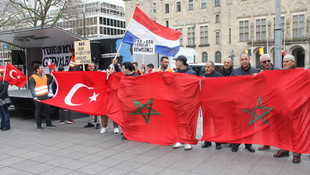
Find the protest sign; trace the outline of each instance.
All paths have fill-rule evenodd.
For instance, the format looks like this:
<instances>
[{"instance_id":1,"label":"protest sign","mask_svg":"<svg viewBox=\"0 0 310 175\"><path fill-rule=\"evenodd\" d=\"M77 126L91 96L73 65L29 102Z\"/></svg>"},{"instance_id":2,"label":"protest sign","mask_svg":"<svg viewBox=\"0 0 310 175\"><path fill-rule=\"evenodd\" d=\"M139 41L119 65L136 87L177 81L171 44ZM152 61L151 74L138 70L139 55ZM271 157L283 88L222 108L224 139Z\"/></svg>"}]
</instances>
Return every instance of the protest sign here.
<instances>
[{"instance_id":1,"label":"protest sign","mask_svg":"<svg viewBox=\"0 0 310 175\"><path fill-rule=\"evenodd\" d=\"M136 54L153 55L154 55L155 51L155 44L154 40L146 40L140 39L136 39L134 40L133 49L133 53Z\"/></svg>"}]
</instances>

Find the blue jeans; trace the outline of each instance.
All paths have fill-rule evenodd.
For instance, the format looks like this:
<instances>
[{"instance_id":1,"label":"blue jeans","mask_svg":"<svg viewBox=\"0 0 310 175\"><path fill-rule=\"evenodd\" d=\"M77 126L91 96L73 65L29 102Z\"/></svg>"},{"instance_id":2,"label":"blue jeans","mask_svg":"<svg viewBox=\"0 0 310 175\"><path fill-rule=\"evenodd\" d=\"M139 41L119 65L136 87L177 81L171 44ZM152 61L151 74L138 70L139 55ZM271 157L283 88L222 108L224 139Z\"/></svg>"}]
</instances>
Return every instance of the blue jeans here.
<instances>
[{"instance_id":1,"label":"blue jeans","mask_svg":"<svg viewBox=\"0 0 310 175\"><path fill-rule=\"evenodd\" d=\"M39 126L41 126L41 113L43 113L45 117L46 126L47 125L51 125L50 114L50 106L46 104L36 101L34 101L35 105L35 116L36 124Z\"/></svg>"},{"instance_id":2,"label":"blue jeans","mask_svg":"<svg viewBox=\"0 0 310 175\"><path fill-rule=\"evenodd\" d=\"M1 126L0 128L3 129L10 129L10 115L8 110L8 106L6 105L2 106L0 106L0 110L1 122Z\"/></svg>"}]
</instances>

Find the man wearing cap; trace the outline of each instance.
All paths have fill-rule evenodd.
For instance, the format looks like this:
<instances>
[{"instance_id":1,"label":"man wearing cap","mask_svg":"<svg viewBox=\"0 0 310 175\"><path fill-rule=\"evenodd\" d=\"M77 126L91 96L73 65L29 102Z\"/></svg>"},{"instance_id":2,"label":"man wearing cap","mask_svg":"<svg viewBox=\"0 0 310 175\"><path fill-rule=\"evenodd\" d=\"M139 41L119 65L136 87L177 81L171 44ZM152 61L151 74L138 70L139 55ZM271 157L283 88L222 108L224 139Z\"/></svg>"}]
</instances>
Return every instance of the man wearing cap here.
<instances>
[{"instance_id":1,"label":"man wearing cap","mask_svg":"<svg viewBox=\"0 0 310 175\"><path fill-rule=\"evenodd\" d=\"M175 64L176 64L177 71L175 72L180 73L185 73L195 75L197 75L195 71L191 69L191 68L187 63L187 58L185 56L181 55L179 56L174 60L176 60ZM175 143L172 147L174 149L180 148L183 147L183 144L179 142ZM184 148L185 151L190 150L192 149L192 145L190 144L186 144L185 143Z\"/></svg>"},{"instance_id":2,"label":"man wearing cap","mask_svg":"<svg viewBox=\"0 0 310 175\"><path fill-rule=\"evenodd\" d=\"M244 52L242 52L240 56L240 59L241 67L238 68L233 70L231 74L231 76L235 76L248 75L254 74L259 72L259 70L253 67L251 67L250 62L250 58L248 54ZM252 144L245 144L245 148L249 151L251 152L255 152L255 150L252 146ZM240 144L232 144L232 152L237 152L239 148Z\"/></svg>"},{"instance_id":3,"label":"man wearing cap","mask_svg":"<svg viewBox=\"0 0 310 175\"><path fill-rule=\"evenodd\" d=\"M175 72L180 73L185 73L195 75L197 75L195 71L193 70L192 69L187 63L187 58L183 55L178 56L175 60L176 60L176 61L175 65L176 64L177 71Z\"/></svg>"},{"instance_id":4,"label":"man wearing cap","mask_svg":"<svg viewBox=\"0 0 310 175\"><path fill-rule=\"evenodd\" d=\"M295 67L295 59L293 55L285 55L283 59L283 69L294 69ZM277 158L282 157L288 157L289 155L289 151L281 149L277 152L278 153L273 154L273 157ZM293 154L293 158L292 162L295 163L300 163L301 159L301 153L295 153L295 151Z\"/></svg>"},{"instance_id":5,"label":"man wearing cap","mask_svg":"<svg viewBox=\"0 0 310 175\"><path fill-rule=\"evenodd\" d=\"M164 56L162 58L161 56L160 63L160 67L153 70L153 72L161 71L164 72L164 71L173 72L173 69L167 67L169 66L169 61L168 57Z\"/></svg>"}]
</instances>

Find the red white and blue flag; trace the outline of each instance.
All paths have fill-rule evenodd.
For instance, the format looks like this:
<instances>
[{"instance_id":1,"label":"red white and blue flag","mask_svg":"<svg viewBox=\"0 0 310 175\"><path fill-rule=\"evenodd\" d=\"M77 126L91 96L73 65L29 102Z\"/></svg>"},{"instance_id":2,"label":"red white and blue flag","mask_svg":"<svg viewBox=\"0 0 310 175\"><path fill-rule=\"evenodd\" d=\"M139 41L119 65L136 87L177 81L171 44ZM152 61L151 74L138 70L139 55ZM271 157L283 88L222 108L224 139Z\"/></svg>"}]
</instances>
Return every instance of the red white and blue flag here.
<instances>
[{"instance_id":1,"label":"red white and blue flag","mask_svg":"<svg viewBox=\"0 0 310 175\"><path fill-rule=\"evenodd\" d=\"M181 36L181 32L178 32L180 31L165 27L157 23L147 16L142 10L137 7L136 8L132 18L129 24L123 40L124 43L132 44L134 43L134 39L147 39L154 40L155 42L155 52L168 56L175 56L175 55L179 50L180 46L179 41Z\"/></svg>"}]
</instances>

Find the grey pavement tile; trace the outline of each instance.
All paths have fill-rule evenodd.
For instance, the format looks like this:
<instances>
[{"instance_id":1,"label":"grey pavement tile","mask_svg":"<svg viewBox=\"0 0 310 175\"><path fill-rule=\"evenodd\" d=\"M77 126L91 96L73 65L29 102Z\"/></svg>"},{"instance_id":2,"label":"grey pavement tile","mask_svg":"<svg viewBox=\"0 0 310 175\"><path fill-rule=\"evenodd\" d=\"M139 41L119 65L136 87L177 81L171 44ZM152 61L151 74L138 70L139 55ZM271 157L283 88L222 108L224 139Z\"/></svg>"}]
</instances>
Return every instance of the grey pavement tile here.
<instances>
[{"instance_id":1,"label":"grey pavement tile","mask_svg":"<svg viewBox=\"0 0 310 175\"><path fill-rule=\"evenodd\" d=\"M126 161L125 161L121 163L113 167L113 168L117 168L129 171L132 171L142 166L143 165L142 163L138 163Z\"/></svg>"},{"instance_id":2,"label":"grey pavement tile","mask_svg":"<svg viewBox=\"0 0 310 175\"><path fill-rule=\"evenodd\" d=\"M125 160L123 161L131 159L137 156L136 154L129 153L125 152L121 152L117 154L116 154L110 157L115 158L122 160Z\"/></svg>"},{"instance_id":3,"label":"grey pavement tile","mask_svg":"<svg viewBox=\"0 0 310 175\"><path fill-rule=\"evenodd\" d=\"M29 153L30 151L25 149L17 148L13 150L7 152L8 155L16 156L22 154Z\"/></svg>"},{"instance_id":4,"label":"grey pavement tile","mask_svg":"<svg viewBox=\"0 0 310 175\"><path fill-rule=\"evenodd\" d=\"M256 165L250 164L243 164L232 162L233 163L228 163L225 167L225 169L229 169L233 171L241 171L248 172L252 170L255 166Z\"/></svg>"},{"instance_id":5,"label":"grey pavement tile","mask_svg":"<svg viewBox=\"0 0 310 175\"><path fill-rule=\"evenodd\" d=\"M159 167L151 165L144 165L134 170L134 172L143 173L143 174L152 175L157 174L161 171L165 169L163 167Z\"/></svg>"},{"instance_id":6,"label":"grey pavement tile","mask_svg":"<svg viewBox=\"0 0 310 175\"><path fill-rule=\"evenodd\" d=\"M109 168L101 172L97 173L97 175L124 175L128 173L128 171L126 170L116 168L112 167L114 168Z\"/></svg>"},{"instance_id":7,"label":"grey pavement tile","mask_svg":"<svg viewBox=\"0 0 310 175\"><path fill-rule=\"evenodd\" d=\"M100 161L97 161L96 164L100 165L109 166L107 167L112 167L116 165L121 163L122 162L124 161L119 159L109 157Z\"/></svg>"},{"instance_id":8,"label":"grey pavement tile","mask_svg":"<svg viewBox=\"0 0 310 175\"><path fill-rule=\"evenodd\" d=\"M176 162L174 160L162 158L157 158L159 159L154 160L147 164L161 167L166 167L164 168L168 167L174 163Z\"/></svg>"},{"instance_id":9,"label":"grey pavement tile","mask_svg":"<svg viewBox=\"0 0 310 175\"><path fill-rule=\"evenodd\" d=\"M219 175L237 175L235 174L240 175L245 175L249 174L249 172L245 170L230 169L227 169L226 168L222 169L219 173L216 174Z\"/></svg>"},{"instance_id":10,"label":"grey pavement tile","mask_svg":"<svg viewBox=\"0 0 310 175\"><path fill-rule=\"evenodd\" d=\"M119 151L111 150L107 149L96 153L96 155L100 156L109 157L114 155L119 154Z\"/></svg>"},{"instance_id":11,"label":"grey pavement tile","mask_svg":"<svg viewBox=\"0 0 310 175\"><path fill-rule=\"evenodd\" d=\"M129 161L133 162L142 163L146 164L156 159L156 157L147 156L139 155L138 156L131 159Z\"/></svg>"},{"instance_id":12,"label":"grey pavement tile","mask_svg":"<svg viewBox=\"0 0 310 175\"><path fill-rule=\"evenodd\" d=\"M172 169L184 171L190 171L196 167L197 165L197 163L195 163L185 162L181 160L179 161L178 161L168 167L170 169Z\"/></svg>"},{"instance_id":13,"label":"grey pavement tile","mask_svg":"<svg viewBox=\"0 0 310 175\"><path fill-rule=\"evenodd\" d=\"M13 156L3 153L1 153L0 156L0 160L7 159Z\"/></svg>"},{"instance_id":14,"label":"grey pavement tile","mask_svg":"<svg viewBox=\"0 0 310 175\"><path fill-rule=\"evenodd\" d=\"M14 168L8 167L2 167L4 168L0 168L0 174L3 175L8 175L13 173L18 171L20 171Z\"/></svg>"},{"instance_id":15,"label":"grey pavement tile","mask_svg":"<svg viewBox=\"0 0 310 175\"><path fill-rule=\"evenodd\" d=\"M31 160L38 162L46 162L53 159L57 158L57 156L47 154L44 154L37 156L30 159Z\"/></svg>"},{"instance_id":16,"label":"grey pavement tile","mask_svg":"<svg viewBox=\"0 0 310 175\"><path fill-rule=\"evenodd\" d=\"M44 153L35 152L31 151L32 152L29 152L17 155L17 157L24 158L25 159L29 159L40 156L44 155Z\"/></svg>"},{"instance_id":17,"label":"grey pavement tile","mask_svg":"<svg viewBox=\"0 0 310 175\"><path fill-rule=\"evenodd\" d=\"M58 148L69 149L74 145L76 145L74 143L66 142L62 141L64 142L62 142L59 144L54 145L55 148ZM65 139L68 140L68 138Z\"/></svg>"},{"instance_id":18,"label":"grey pavement tile","mask_svg":"<svg viewBox=\"0 0 310 175\"><path fill-rule=\"evenodd\" d=\"M60 156L66 155L72 153L70 154L74 154L76 151L68 149L58 148L57 147L58 150L54 152L50 152L49 154L51 155Z\"/></svg>"},{"instance_id":19,"label":"grey pavement tile","mask_svg":"<svg viewBox=\"0 0 310 175\"><path fill-rule=\"evenodd\" d=\"M72 159L80 159L89 155L91 154L83 152L76 151L74 152L68 153L64 155L61 156L64 157Z\"/></svg>"},{"instance_id":20,"label":"grey pavement tile","mask_svg":"<svg viewBox=\"0 0 310 175\"><path fill-rule=\"evenodd\" d=\"M54 166L41 163L29 160L26 160L19 162L11 165L10 167L21 170L26 171L32 173L38 174L40 173L48 170L54 168Z\"/></svg>"},{"instance_id":21,"label":"grey pavement tile","mask_svg":"<svg viewBox=\"0 0 310 175\"><path fill-rule=\"evenodd\" d=\"M177 151L179 152L170 152L162 156L161 158L171 159L177 161L182 159L191 151L185 151L182 149L182 150Z\"/></svg>"},{"instance_id":22,"label":"grey pavement tile","mask_svg":"<svg viewBox=\"0 0 310 175\"><path fill-rule=\"evenodd\" d=\"M66 164L61 165L61 167L73 170L76 170L86 166L90 164L79 160L74 160L68 163L64 163Z\"/></svg>"},{"instance_id":23,"label":"grey pavement tile","mask_svg":"<svg viewBox=\"0 0 310 175\"><path fill-rule=\"evenodd\" d=\"M228 160L232 160L238 156L238 155L233 152L229 151L225 151L219 150L221 151L218 151L209 157L212 158L221 159Z\"/></svg>"},{"instance_id":24,"label":"grey pavement tile","mask_svg":"<svg viewBox=\"0 0 310 175\"><path fill-rule=\"evenodd\" d=\"M309 175L310 173L310 164L308 163L305 164L302 159L301 162L302 163L296 164L292 163L290 158L290 160L286 162L283 168L281 169L280 174L283 175L295 174L302 175ZM310 162L310 159L307 154L306 156L304 156Z\"/></svg>"},{"instance_id":25,"label":"grey pavement tile","mask_svg":"<svg viewBox=\"0 0 310 175\"><path fill-rule=\"evenodd\" d=\"M47 161L46 160L46 164L57 166L60 166L64 164L68 163L75 160L73 160L73 159L61 157L55 157L57 158Z\"/></svg>"},{"instance_id":26,"label":"grey pavement tile","mask_svg":"<svg viewBox=\"0 0 310 175\"><path fill-rule=\"evenodd\" d=\"M203 173L208 172L208 174L216 174L218 173L225 167L232 162L228 161L227 161L219 159L209 159L205 161L196 166L195 168L190 171L190 172L199 173Z\"/></svg>"},{"instance_id":27,"label":"grey pavement tile","mask_svg":"<svg viewBox=\"0 0 310 175\"><path fill-rule=\"evenodd\" d=\"M101 165L91 164L88 165L77 170L79 172L91 174L96 174L104 170L109 168L109 167Z\"/></svg>"},{"instance_id":28,"label":"grey pavement tile","mask_svg":"<svg viewBox=\"0 0 310 175\"><path fill-rule=\"evenodd\" d=\"M59 167L54 167L56 168L53 168L47 171L45 171L39 174L50 175L65 175L70 173L74 171L67 169Z\"/></svg>"},{"instance_id":29,"label":"grey pavement tile","mask_svg":"<svg viewBox=\"0 0 310 175\"><path fill-rule=\"evenodd\" d=\"M268 174L272 175L275 174L279 174L281 171L282 167L274 166L267 166L261 165L257 165L250 171L251 175L253 173L263 174L268 175Z\"/></svg>"},{"instance_id":30,"label":"grey pavement tile","mask_svg":"<svg viewBox=\"0 0 310 175\"><path fill-rule=\"evenodd\" d=\"M11 175L35 175L35 173L26 172L26 171L19 170L10 174Z\"/></svg>"},{"instance_id":31,"label":"grey pavement tile","mask_svg":"<svg viewBox=\"0 0 310 175\"><path fill-rule=\"evenodd\" d=\"M103 160L107 157L101 156L94 154L95 155L91 155L84 157L80 159L79 160L90 163L95 163Z\"/></svg>"},{"instance_id":32,"label":"grey pavement tile","mask_svg":"<svg viewBox=\"0 0 310 175\"><path fill-rule=\"evenodd\" d=\"M168 153L169 152L153 149L151 150L150 150L146 152L145 152L142 154L140 155L147 156L157 157L157 158L162 156Z\"/></svg>"},{"instance_id":33,"label":"grey pavement tile","mask_svg":"<svg viewBox=\"0 0 310 175\"><path fill-rule=\"evenodd\" d=\"M9 158L1 160L0 163L0 165L7 166L9 166L18 162L24 161L25 159L17 157L9 157Z\"/></svg>"},{"instance_id":34,"label":"grey pavement tile","mask_svg":"<svg viewBox=\"0 0 310 175\"><path fill-rule=\"evenodd\" d=\"M158 175L185 175L188 173L186 172L173 169L171 169L167 168L169 169L164 169L164 170L158 173Z\"/></svg>"},{"instance_id":35,"label":"grey pavement tile","mask_svg":"<svg viewBox=\"0 0 310 175\"><path fill-rule=\"evenodd\" d=\"M76 171L71 171L73 172L66 174L69 175L91 175L89 174L84 172L84 173Z\"/></svg>"}]
</instances>

